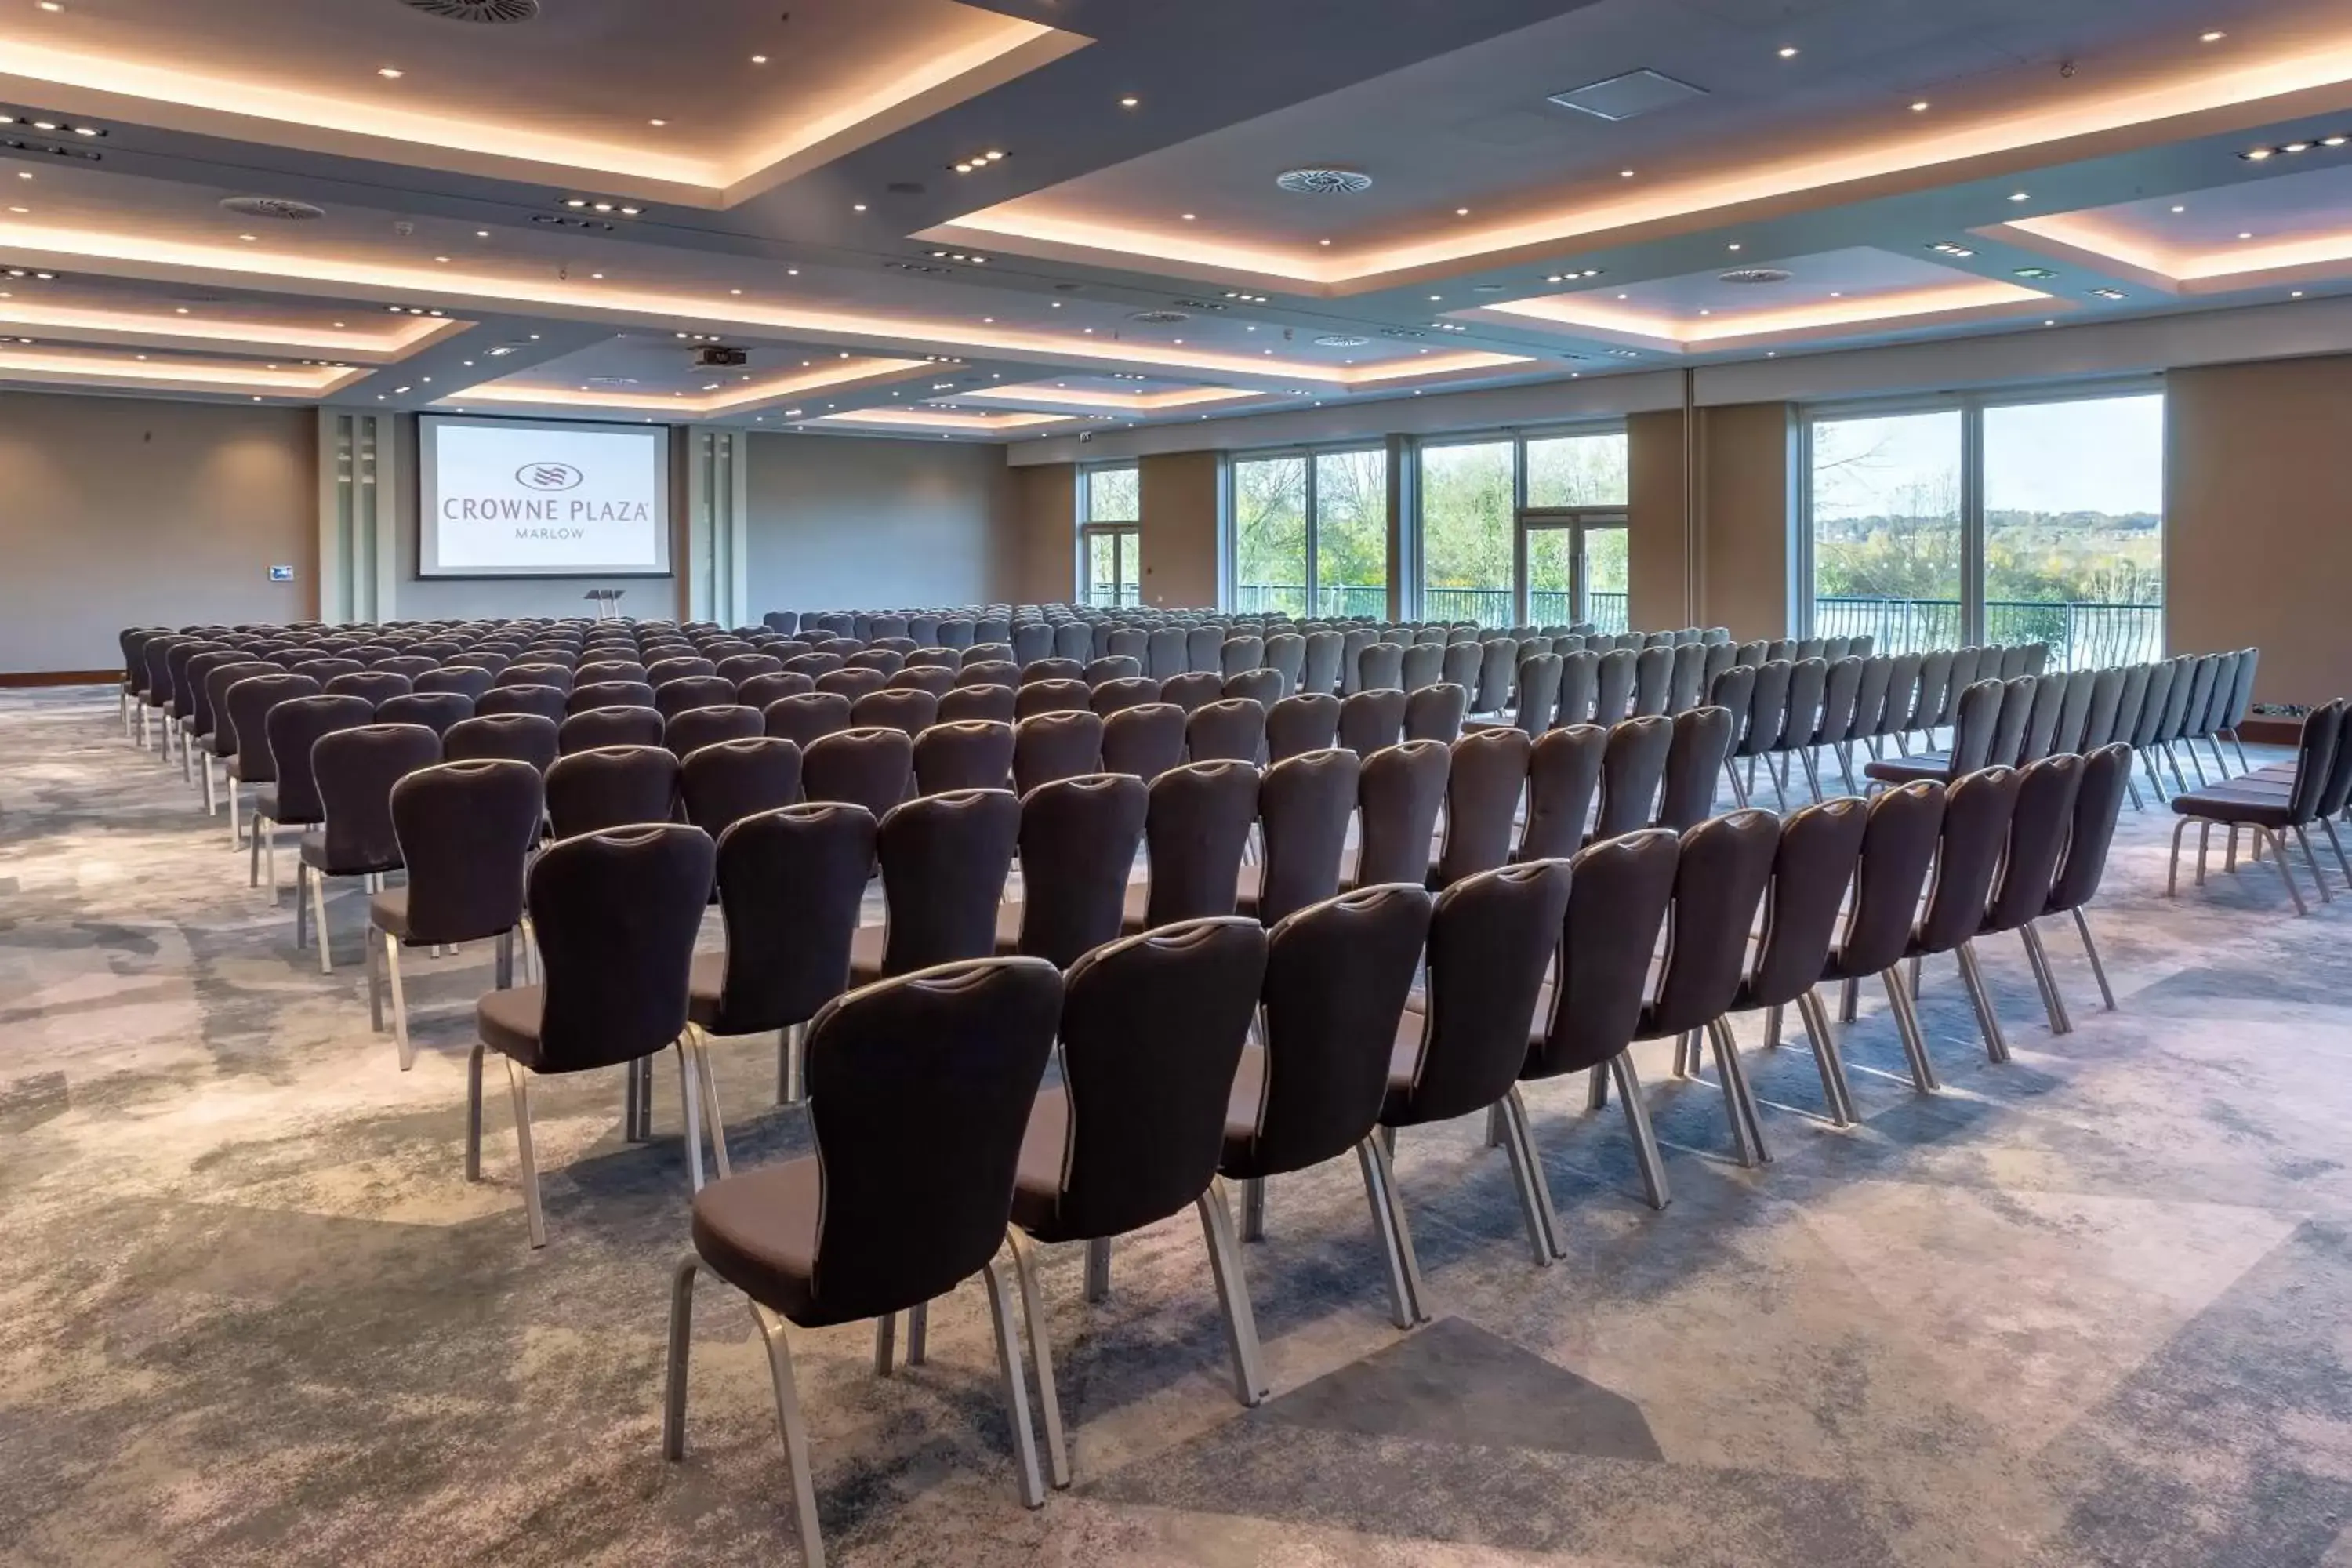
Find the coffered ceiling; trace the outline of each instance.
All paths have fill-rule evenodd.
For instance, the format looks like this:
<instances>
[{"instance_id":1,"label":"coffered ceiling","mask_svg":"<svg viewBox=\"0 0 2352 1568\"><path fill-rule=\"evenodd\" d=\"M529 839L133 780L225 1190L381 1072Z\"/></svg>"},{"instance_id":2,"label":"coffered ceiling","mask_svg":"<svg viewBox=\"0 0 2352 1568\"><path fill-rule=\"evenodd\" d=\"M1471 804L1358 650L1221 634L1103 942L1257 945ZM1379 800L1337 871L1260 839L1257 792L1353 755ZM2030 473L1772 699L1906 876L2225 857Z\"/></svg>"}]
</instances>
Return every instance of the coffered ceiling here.
<instances>
[{"instance_id":1,"label":"coffered ceiling","mask_svg":"<svg viewBox=\"0 0 2352 1568\"><path fill-rule=\"evenodd\" d=\"M611 0L0 0L0 384L184 396L648 419L999 441L1321 404L2352 291L2352 15L2336 0L1484 0L1150 5L1140 0L698 0L690 10Z\"/></svg>"}]
</instances>

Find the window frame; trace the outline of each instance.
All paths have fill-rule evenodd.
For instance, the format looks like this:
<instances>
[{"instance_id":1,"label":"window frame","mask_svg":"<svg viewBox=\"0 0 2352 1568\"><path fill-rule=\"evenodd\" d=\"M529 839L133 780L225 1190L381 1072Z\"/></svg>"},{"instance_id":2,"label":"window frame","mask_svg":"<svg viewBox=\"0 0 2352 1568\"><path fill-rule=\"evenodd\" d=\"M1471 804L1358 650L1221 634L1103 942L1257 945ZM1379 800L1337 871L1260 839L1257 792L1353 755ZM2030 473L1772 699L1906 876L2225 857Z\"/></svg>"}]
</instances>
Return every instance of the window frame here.
<instances>
[{"instance_id":1,"label":"window frame","mask_svg":"<svg viewBox=\"0 0 2352 1568\"><path fill-rule=\"evenodd\" d=\"M2170 418L2167 384L2161 373L2050 384L2011 384L1952 392L1822 401L1798 406L1793 458L1796 512L1790 553L1795 626L1801 637L1815 636L1817 574L1814 511L1814 429L1819 422L1957 412L1960 418L1961 644L1982 645L1986 623L1984 415L1990 409L2153 396L2166 399L2166 418Z\"/></svg>"},{"instance_id":2,"label":"window frame","mask_svg":"<svg viewBox=\"0 0 2352 1568\"><path fill-rule=\"evenodd\" d=\"M1304 468L1303 515L1305 521L1305 595L1308 619L1321 618L1313 613L1319 593L1319 538L1321 524L1319 500L1318 460L1321 457L1379 452L1386 464L1394 459L1385 437L1377 437L1314 444L1290 444L1234 450L1223 456L1221 488L1223 553L1234 566L1227 574L1221 606L1230 613L1241 613L1234 605L1240 590L1238 565L1240 557L1235 471L1242 464L1273 460L1299 460ZM1397 564L1391 550L1383 587L1394 588Z\"/></svg>"},{"instance_id":3,"label":"window frame","mask_svg":"<svg viewBox=\"0 0 2352 1568\"><path fill-rule=\"evenodd\" d=\"M1108 607L1139 607L1141 595L1140 542L1140 467L1139 459L1115 459L1079 465L1074 489L1073 588L1069 603L1078 605L1093 605L1089 553L1095 536L1128 536L1113 544L1116 561L1131 552L1136 561L1136 606L1114 605ZM1133 473L1137 480L1136 517L1129 519L1095 521L1093 514L1093 482L1097 475L1118 472ZM1121 597L1116 579L1113 584L1113 600Z\"/></svg>"},{"instance_id":4,"label":"window frame","mask_svg":"<svg viewBox=\"0 0 2352 1568\"><path fill-rule=\"evenodd\" d=\"M1572 531L1570 607L1581 612L1587 605L1582 532L1586 527L1630 527L1631 478L1629 469L1626 498L1620 502L1536 507L1528 505L1528 443L1551 439L1616 436L1630 441L1627 418L1621 416L1502 426L1423 437L1415 443L1413 502L1407 528L1412 542L1411 576L1398 584L1400 607L1408 619L1423 619L1422 569L1426 489L1421 481L1421 457L1431 449L1509 441L1513 453L1511 607L1514 625L1530 622L1527 538L1530 526Z\"/></svg>"}]
</instances>

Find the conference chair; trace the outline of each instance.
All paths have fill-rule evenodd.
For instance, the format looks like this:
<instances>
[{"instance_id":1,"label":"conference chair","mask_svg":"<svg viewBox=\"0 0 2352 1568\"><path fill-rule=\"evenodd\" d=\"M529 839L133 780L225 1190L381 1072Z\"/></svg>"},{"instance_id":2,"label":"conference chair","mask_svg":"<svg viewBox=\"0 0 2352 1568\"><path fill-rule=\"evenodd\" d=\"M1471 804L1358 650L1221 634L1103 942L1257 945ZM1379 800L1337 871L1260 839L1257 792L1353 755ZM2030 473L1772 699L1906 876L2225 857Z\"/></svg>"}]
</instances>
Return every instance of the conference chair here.
<instances>
[{"instance_id":1,"label":"conference chair","mask_svg":"<svg viewBox=\"0 0 2352 1568\"><path fill-rule=\"evenodd\" d=\"M1400 689L1370 689L1358 691L1342 701L1339 719L1338 742L1339 748L1365 756L1399 742L1407 699Z\"/></svg>"},{"instance_id":2,"label":"conference chair","mask_svg":"<svg viewBox=\"0 0 2352 1568\"><path fill-rule=\"evenodd\" d=\"M799 748L791 741L754 734L713 741L682 752L677 794L687 821L718 839L738 820L795 804L800 793L802 759Z\"/></svg>"},{"instance_id":3,"label":"conference chair","mask_svg":"<svg viewBox=\"0 0 2352 1568\"><path fill-rule=\"evenodd\" d=\"M1681 831L1692 828L1714 814L1718 781L1728 762L1734 729L1734 719L1727 709L1710 705L1686 708L1673 717L1657 796L1655 825Z\"/></svg>"},{"instance_id":4,"label":"conference chair","mask_svg":"<svg viewBox=\"0 0 2352 1568\"><path fill-rule=\"evenodd\" d=\"M561 689L541 683L494 688L470 705L469 710L457 717L517 712L536 713L559 724L567 715L568 692ZM387 709L398 703L425 701L429 700L415 696L408 699L395 699L384 705ZM450 700L455 694L445 694L428 700L442 702Z\"/></svg>"},{"instance_id":5,"label":"conference chair","mask_svg":"<svg viewBox=\"0 0 2352 1568\"><path fill-rule=\"evenodd\" d=\"M1524 861L1573 857L1586 841L1586 825L1598 792L1610 731L1601 726L1588 724L1552 730L1535 740L1529 751L1526 816L1514 858Z\"/></svg>"},{"instance_id":6,"label":"conference chair","mask_svg":"<svg viewBox=\"0 0 2352 1568\"><path fill-rule=\"evenodd\" d=\"M672 820L680 770L677 758L665 748L650 744L609 746L562 755L545 773L545 795L548 816L555 837L560 839L615 828Z\"/></svg>"},{"instance_id":7,"label":"conference chair","mask_svg":"<svg viewBox=\"0 0 2352 1568\"><path fill-rule=\"evenodd\" d=\"M1229 699L1205 704L1189 712L1186 726L1187 754L1193 761L1236 760L1256 762L1265 750L1265 708L1255 700Z\"/></svg>"},{"instance_id":8,"label":"conference chair","mask_svg":"<svg viewBox=\"0 0 2352 1568\"><path fill-rule=\"evenodd\" d=\"M846 730L851 726L852 703L839 693L812 691L771 701L762 713L762 732L773 737L791 740L804 751L822 737Z\"/></svg>"},{"instance_id":9,"label":"conference chair","mask_svg":"<svg viewBox=\"0 0 2352 1568\"><path fill-rule=\"evenodd\" d=\"M663 744L666 727L661 715L650 707L624 706L593 709L568 716L558 728L558 754L562 756L604 747L636 745L659 747ZM509 717L533 718L538 715L517 715Z\"/></svg>"},{"instance_id":10,"label":"conference chair","mask_svg":"<svg viewBox=\"0 0 2352 1568\"><path fill-rule=\"evenodd\" d=\"M1011 724L1017 719L1017 695L1010 685L982 684L958 687L940 699L937 721L943 723L982 721Z\"/></svg>"},{"instance_id":11,"label":"conference chair","mask_svg":"<svg viewBox=\"0 0 2352 1568\"><path fill-rule=\"evenodd\" d=\"M321 737L339 731L357 728L373 722L374 709L360 696L345 693L299 697L271 705L262 721L273 765L274 782L255 795L249 835L248 886L260 887L266 865L270 902L276 904L278 886L274 855L280 827L293 827L299 832L320 826L325 815L314 773L313 747Z\"/></svg>"},{"instance_id":12,"label":"conference chair","mask_svg":"<svg viewBox=\"0 0 2352 1568\"><path fill-rule=\"evenodd\" d=\"M1407 741L1426 740L1450 745L1462 736L1467 714L1467 694L1465 687L1450 682L1440 682L1412 691L1406 700L1402 721L1402 738Z\"/></svg>"},{"instance_id":13,"label":"conference chair","mask_svg":"<svg viewBox=\"0 0 2352 1568\"><path fill-rule=\"evenodd\" d=\"M567 696L565 709L566 715L610 706L638 706L652 710L656 707L655 689L642 681L612 679L585 682L576 685Z\"/></svg>"},{"instance_id":14,"label":"conference chair","mask_svg":"<svg viewBox=\"0 0 2352 1568\"><path fill-rule=\"evenodd\" d=\"M914 738L911 762L918 794L935 795L958 790L1005 787L1013 765L1015 740L1013 725L989 721L933 723Z\"/></svg>"},{"instance_id":15,"label":"conference chair","mask_svg":"<svg viewBox=\"0 0 2352 1568\"><path fill-rule=\"evenodd\" d=\"M331 934L327 919L326 885L331 878L361 877L371 894L380 888L383 876L404 865L389 803L394 785L408 774L441 763L441 738L425 726L379 721L321 734L311 747L311 766L324 818L320 829L305 834L300 841L295 890L297 950L304 945L304 896L307 891L317 938L320 973L332 972Z\"/></svg>"},{"instance_id":16,"label":"conference chair","mask_svg":"<svg viewBox=\"0 0 2352 1568\"><path fill-rule=\"evenodd\" d=\"M309 677L282 672L250 676L228 685L224 697L226 731L236 749L225 768L228 821L233 845L242 842L238 819L238 792L240 784L265 785L277 783L276 765L266 731L266 717L278 703L322 694L321 683ZM153 648L157 639L151 639L145 647Z\"/></svg>"},{"instance_id":17,"label":"conference chair","mask_svg":"<svg viewBox=\"0 0 2352 1568\"><path fill-rule=\"evenodd\" d=\"M1016 721L1048 713L1066 712L1090 712L1091 691L1082 679L1055 678L1027 682L1017 689L1014 698L1014 713Z\"/></svg>"},{"instance_id":18,"label":"conference chair","mask_svg":"<svg viewBox=\"0 0 2352 1568\"><path fill-rule=\"evenodd\" d=\"M1780 837L1780 820L1768 811L1744 809L1708 820L1683 836L1669 916L1666 959L1652 999L1643 1010L1635 1039L1675 1038L1676 1076L1696 1078L1700 1067L1702 1032L1712 1045L1737 1156L1744 1167L1771 1160L1735 1039L1724 1021L1747 975L1746 949L1771 876Z\"/></svg>"},{"instance_id":19,"label":"conference chair","mask_svg":"<svg viewBox=\"0 0 2352 1568\"><path fill-rule=\"evenodd\" d=\"M1145 835L1148 876L1145 884L1129 887L1122 927L1129 933L1191 920L1234 915L1244 848L1257 816L1262 772L1254 764L1239 762L1186 763L1164 770L1150 781Z\"/></svg>"},{"instance_id":20,"label":"conference chair","mask_svg":"<svg viewBox=\"0 0 2352 1568\"><path fill-rule=\"evenodd\" d=\"M1858 796L1844 796L1808 805L1783 820L1764 899L1764 921L1753 960L1726 1014L1764 1011L1766 1045L1778 1046L1782 1009L1794 1005L1815 1058L1830 1119L1841 1128L1857 1121L1848 1079L1832 1029L1815 991L1828 964L1846 893L1860 860L1869 824L1869 804Z\"/></svg>"},{"instance_id":21,"label":"conference chair","mask_svg":"<svg viewBox=\"0 0 2352 1568\"><path fill-rule=\"evenodd\" d=\"M909 795L912 780L913 742L901 731L879 728L849 728L823 735L803 746L802 789L808 802L838 801L860 805L879 821Z\"/></svg>"},{"instance_id":22,"label":"conference chair","mask_svg":"<svg viewBox=\"0 0 2352 1568\"><path fill-rule=\"evenodd\" d=\"M2299 917L2308 912L2290 867L2286 836L2291 832L2300 840L2322 902L2333 900L2308 837L2309 826L2322 819L2322 802L2334 798L2336 813L2343 809L2345 794L2352 793L2352 758L2342 758L2347 704L2342 698L2312 709L2302 721L2294 764L2282 787L2258 777L2235 780L2207 789L2178 795L2171 803L2179 818L2173 834L2166 894L2176 897L2181 837L2192 824L2200 826L2200 882L2203 868L2202 836L2216 823L2251 831L2258 847L2268 845L2278 874ZM2340 771L2346 783L2341 790L2329 787Z\"/></svg>"},{"instance_id":23,"label":"conference chair","mask_svg":"<svg viewBox=\"0 0 2352 1568\"><path fill-rule=\"evenodd\" d=\"M1268 763L1277 763L1306 752L1325 749L1336 743L1342 706L1340 700L1328 692L1308 689L1281 700L1266 710L1265 734Z\"/></svg>"},{"instance_id":24,"label":"conference chair","mask_svg":"<svg viewBox=\"0 0 2352 1568\"><path fill-rule=\"evenodd\" d=\"M1495 728L1470 731L1453 743L1444 782L1444 829L1441 846L1433 862L1424 865L1424 876L1432 890L1441 890L1474 875L1511 863L1516 814L1528 778L1535 742L1520 730ZM1407 877L1360 876L1360 882L1411 879ZM1372 763L1366 763L1365 778L1369 788ZM1378 753L1374 763L1389 753Z\"/></svg>"},{"instance_id":25,"label":"conference chair","mask_svg":"<svg viewBox=\"0 0 2352 1568\"><path fill-rule=\"evenodd\" d=\"M530 1093L530 1078L629 1065L633 1116L645 1114L638 1064L673 1047L678 1055L688 1170L694 1188L703 1187L702 1119L707 1109L713 1153L722 1175L729 1166L709 1066L688 1027L690 964L714 873L715 846L700 829L679 824L645 823L564 837L537 856L527 877L527 907L540 954L541 984L492 991L476 1004L477 1042L469 1059L467 1177L478 1181L482 1056L496 1051L505 1063L514 1119L527 1227L531 1247L544 1247L546 1232L531 1135ZM570 761L549 774L549 784Z\"/></svg>"},{"instance_id":26,"label":"conference chair","mask_svg":"<svg viewBox=\"0 0 2352 1568\"><path fill-rule=\"evenodd\" d=\"M2045 910L2075 822L2075 805L2084 775L2083 758L2069 754L2042 758L2021 768L2009 839L1999 877L1977 934L1986 936L2014 931L2021 937L2053 1034L2061 1036L2073 1029L2034 922Z\"/></svg>"},{"instance_id":27,"label":"conference chair","mask_svg":"<svg viewBox=\"0 0 2352 1568\"><path fill-rule=\"evenodd\" d=\"M1388 747L1360 760L1355 782L1355 806L1360 829L1353 869L1344 869L1340 881L1349 886L1425 882L1431 874L1431 845L1440 813L1447 805L1452 756L1447 746L1434 741L1416 741ZM1311 754L1325 759L1347 759L1354 753L1336 749ZM1267 832L1293 832L1291 825L1268 820ZM1286 763L1268 774L1269 784L1290 763ZM1299 795L1302 810L1312 795ZM1344 844L1345 822L1340 822L1340 838ZM1312 897L1329 897L1309 889Z\"/></svg>"},{"instance_id":28,"label":"conference chair","mask_svg":"<svg viewBox=\"0 0 2352 1568\"><path fill-rule=\"evenodd\" d=\"M883 926L862 926L851 941L852 984L864 984L940 964L989 955L995 951L996 922L1022 821L1020 801L1007 790L982 789L921 796L896 806L880 818L877 848L885 892L886 918Z\"/></svg>"},{"instance_id":29,"label":"conference chair","mask_svg":"<svg viewBox=\"0 0 2352 1568\"><path fill-rule=\"evenodd\" d=\"M1657 805L1675 736L1675 721L1662 715L1624 720L1610 728L1602 757L1598 807L1591 833L1594 839L1604 839L1654 826L1659 816Z\"/></svg>"},{"instance_id":30,"label":"conference chair","mask_svg":"<svg viewBox=\"0 0 2352 1568\"><path fill-rule=\"evenodd\" d=\"M1103 719L1082 708L1077 710L1045 711L1023 718L1015 726L1012 772L1013 789L1022 796L1042 784L1100 772L1104 728Z\"/></svg>"},{"instance_id":31,"label":"conference chair","mask_svg":"<svg viewBox=\"0 0 2352 1568\"><path fill-rule=\"evenodd\" d=\"M382 1032L388 987L399 1070L410 1071L415 1057L400 957L403 948L424 946L436 950L481 940L495 940L495 975L499 989L512 984L515 937L522 926L526 861L542 826L543 788L541 771L525 762L495 757L442 762L407 773L391 786L388 805L399 861L407 870L404 887L379 889L370 899L366 952L372 1027ZM479 1144L478 1124L468 1147ZM472 1108L478 1113L478 1082Z\"/></svg>"},{"instance_id":32,"label":"conference chair","mask_svg":"<svg viewBox=\"0 0 2352 1568\"><path fill-rule=\"evenodd\" d=\"M1337 748L1295 757L1266 770L1260 785L1258 809L1265 847L1262 861L1241 868L1234 908L1270 927L1297 910L1335 896L1339 890L1342 855L1359 793L1361 763L1355 752ZM1421 840L1424 868L1427 837Z\"/></svg>"},{"instance_id":33,"label":"conference chair","mask_svg":"<svg viewBox=\"0 0 2352 1568\"><path fill-rule=\"evenodd\" d=\"M1973 939L1980 932L2000 869L2005 858L2023 775L2012 767L1992 766L1968 774L1948 786L1934 877L1925 909L1912 932L1905 956L1912 960L1912 996L1918 996L1919 959L1954 952L1990 1061L2007 1063L2011 1054L1983 978Z\"/></svg>"},{"instance_id":34,"label":"conference chair","mask_svg":"<svg viewBox=\"0 0 2352 1568\"><path fill-rule=\"evenodd\" d=\"M1188 714L1197 709L1223 700L1223 679L1215 671L1185 671L1162 681L1160 699L1183 709Z\"/></svg>"},{"instance_id":35,"label":"conference chair","mask_svg":"<svg viewBox=\"0 0 2352 1568\"><path fill-rule=\"evenodd\" d=\"M1044 958L1066 969L1094 949L1119 940L1129 875L1144 834L1150 792L1141 778L1107 772L1043 784L1022 797L1017 846L1021 869L1020 891L998 909L995 950Z\"/></svg>"}]
</instances>

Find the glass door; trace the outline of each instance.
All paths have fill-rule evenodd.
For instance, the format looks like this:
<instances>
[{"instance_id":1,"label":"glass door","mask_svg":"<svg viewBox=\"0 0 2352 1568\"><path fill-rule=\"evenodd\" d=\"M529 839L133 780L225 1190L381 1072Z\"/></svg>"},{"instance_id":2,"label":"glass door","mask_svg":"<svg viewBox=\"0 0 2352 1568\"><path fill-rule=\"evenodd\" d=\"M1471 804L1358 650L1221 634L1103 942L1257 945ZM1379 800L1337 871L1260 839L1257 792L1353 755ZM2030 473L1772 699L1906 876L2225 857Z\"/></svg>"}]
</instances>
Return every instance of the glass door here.
<instances>
[{"instance_id":1,"label":"glass door","mask_svg":"<svg viewBox=\"0 0 2352 1568\"><path fill-rule=\"evenodd\" d=\"M1592 622L1601 633L1627 630L1627 521L1622 513L1529 510L1519 512L1525 591L1525 623L1539 626Z\"/></svg>"},{"instance_id":2,"label":"glass door","mask_svg":"<svg viewBox=\"0 0 2352 1568\"><path fill-rule=\"evenodd\" d=\"M1631 629L1629 611L1628 527L1624 518L1583 520L1578 526L1580 580L1574 621L1592 623L1600 633L1622 634Z\"/></svg>"},{"instance_id":3,"label":"glass door","mask_svg":"<svg viewBox=\"0 0 2352 1568\"><path fill-rule=\"evenodd\" d=\"M1139 604L1139 530L1133 526L1090 525L1082 530L1086 603L1098 608L1137 607Z\"/></svg>"}]
</instances>

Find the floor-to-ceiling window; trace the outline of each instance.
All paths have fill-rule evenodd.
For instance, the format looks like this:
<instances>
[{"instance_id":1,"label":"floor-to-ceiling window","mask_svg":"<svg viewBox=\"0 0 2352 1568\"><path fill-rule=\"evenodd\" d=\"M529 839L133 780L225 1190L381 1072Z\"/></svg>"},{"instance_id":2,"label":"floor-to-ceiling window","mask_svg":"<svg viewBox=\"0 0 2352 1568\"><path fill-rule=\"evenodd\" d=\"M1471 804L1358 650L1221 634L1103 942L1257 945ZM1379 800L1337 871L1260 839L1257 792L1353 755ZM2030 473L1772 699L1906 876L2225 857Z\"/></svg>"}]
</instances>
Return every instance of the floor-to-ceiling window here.
<instances>
[{"instance_id":1,"label":"floor-to-ceiling window","mask_svg":"<svg viewBox=\"0 0 2352 1568\"><path fill-rule=\"evenodd\" d=\"M1519 517L1525 542L1526 621L1539 626L1591 623L1601 631L1619 632L1628 629L1627 510L1629 496L1627 437L1622 430L1529 437L1524 440L1524 494Z\"/></svg>"},{"instance_id":2,"label":"floor-to-ceiling window","mask_svg":"<svg viewBox=\"0 0 2352 1568\"><path fill-rule=\"evenodd\" d=\"M1810 628L1817 636L1872 635L1883 652L1981 642L2049 641L2054 668L2086 668L2158 657L2162 647L2161 523L2163 399L2159 392L2027 402L1984 395L1937 407L1822 412L1806 422Z\"/></svg>"},{"instance_id":3,"label":"floor-to-ceiling window","mask_svg":"<svg viewBox=\"0 0 2352 1568\"><path fill-rule=\"evenodd\" d=\"M1139 605L1139 469L1133 464L1087 468L1079 474L1078 510L1080 525L1078 576L1080 593L1085 604L1104 608L1130 607Z\"/></svg>"},{"instance_id":4,"label":"floor-to-ceiling window","mask_svg":"<svg viewBox=\"0 0 2352 1568\"><path fill-rule=\"evenodd\" d=\"M1515 622L1514 563L1517 510L1517 440L1507 438L1423 446L1420 456L1420 615L1423 619L1507 626Z\"/></svg>"},{"instance_id":5,"label":"floor-to-ceiling window","mask_svg":"<svg viewBox=\"0 0 2352 1568\"><path fill-rule=\"evenodd\" d=\"M1242 612L1328 616L1381 616L1388 601L1388 485L1385 450L1376 447L1247 455L1230 465L1234 609Z\"/></svg>"}]
</instances>

